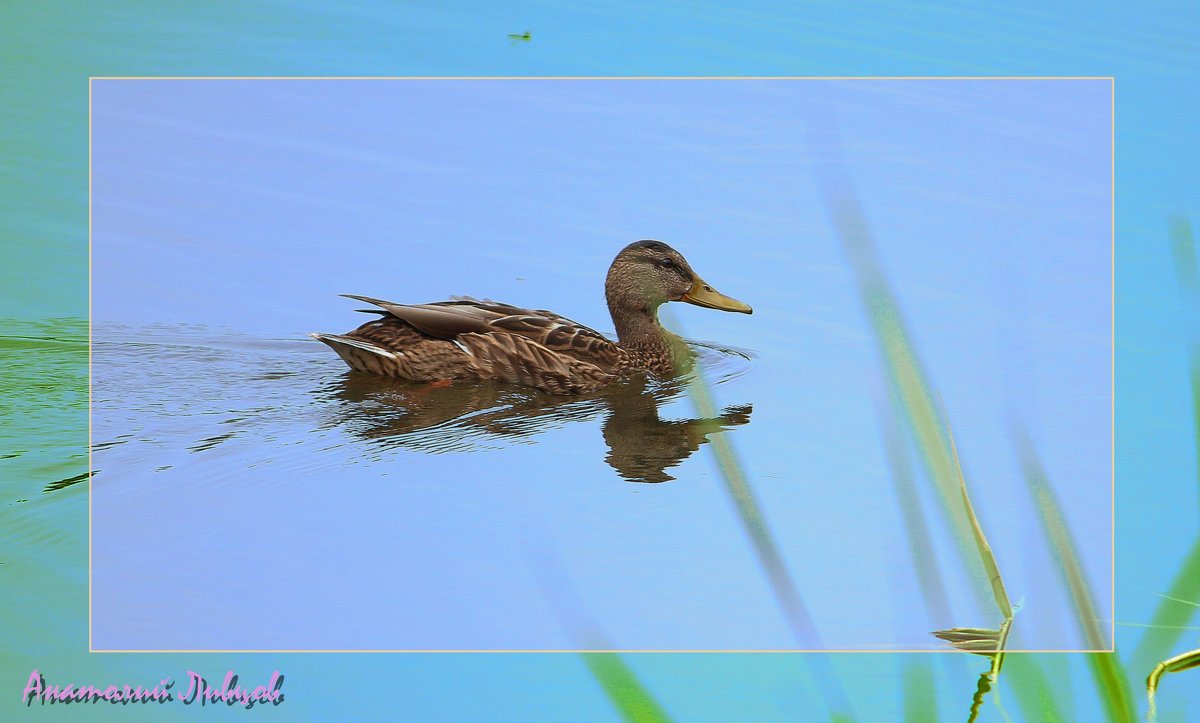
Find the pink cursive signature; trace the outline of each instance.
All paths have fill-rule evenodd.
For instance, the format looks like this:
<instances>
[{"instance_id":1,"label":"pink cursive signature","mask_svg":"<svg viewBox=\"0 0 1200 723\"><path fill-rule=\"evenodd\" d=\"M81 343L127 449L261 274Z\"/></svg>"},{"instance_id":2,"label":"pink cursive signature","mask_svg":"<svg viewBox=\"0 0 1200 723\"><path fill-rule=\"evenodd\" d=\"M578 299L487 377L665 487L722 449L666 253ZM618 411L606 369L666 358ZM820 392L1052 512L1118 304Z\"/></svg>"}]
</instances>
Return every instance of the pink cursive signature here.
<instances>
[{"instance_id":1,"label":"pink cursive signature","mask_svg":"<svg viewBox=\"0 0 1200 723\"><path fill-rule=\"evenodd\" d=\"M153 688L125 685L110 685L103 688L91 685L49 685L39 670L35 669L30 674L22 695L22 702L28 707L36 700L42 705L52 704L91 703L131 704L166 703L178 700L186 705L199 701L201 706L223 704L229 707L240 705L249 710L257 704L280 705L284 699L282 688L285 676L276 669L266 684L251 689L238 686L239 675L230 669L226 674L221 687L214 687L203 676L191 670L187 671L189 685L186 693L176 699L171 690L175 683L170 677L164 678Z\"/></svg>"},{"instance_id":2,"label":"pink cursive signature","mask_svg":"<svg viewBox=\"0 0 1200 723\"><path fill-rule=\"evenodd\" d=\"M190 669L187 673L190 682L188 690L179 700L185 704L190 704L198 699L201 705L223 703L229 706L240 704L249 709L258 703L277 705L283 702L284 696L281 690L285 678L278 670L274 671L267 685L255 687L252 691L248 688L244 689L237 686L239 676L232 670L227 672L223 685L219 688L212 687L205 678Z\"/></svg>"}]
</instances>

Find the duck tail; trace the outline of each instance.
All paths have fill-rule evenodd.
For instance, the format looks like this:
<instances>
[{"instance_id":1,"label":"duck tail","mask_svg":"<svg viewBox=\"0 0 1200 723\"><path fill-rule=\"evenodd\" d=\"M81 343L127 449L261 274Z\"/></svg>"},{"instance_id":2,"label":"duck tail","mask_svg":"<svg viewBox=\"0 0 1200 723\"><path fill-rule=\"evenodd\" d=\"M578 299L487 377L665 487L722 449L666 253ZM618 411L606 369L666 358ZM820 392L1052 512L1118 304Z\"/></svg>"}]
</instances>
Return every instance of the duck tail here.
<instances>
[{"instance_id":1,"label":"duck tail","mask_svg":"<svg viewBox=\"0 0 1200 723\"><path fill-rule=\"evenodd\" d=\"M393 352L363 339L337 334L311 333L311 337L328 345L353 369L387 376L404 377L401 360L402 352Z\"/></svg>"}]
</instances>

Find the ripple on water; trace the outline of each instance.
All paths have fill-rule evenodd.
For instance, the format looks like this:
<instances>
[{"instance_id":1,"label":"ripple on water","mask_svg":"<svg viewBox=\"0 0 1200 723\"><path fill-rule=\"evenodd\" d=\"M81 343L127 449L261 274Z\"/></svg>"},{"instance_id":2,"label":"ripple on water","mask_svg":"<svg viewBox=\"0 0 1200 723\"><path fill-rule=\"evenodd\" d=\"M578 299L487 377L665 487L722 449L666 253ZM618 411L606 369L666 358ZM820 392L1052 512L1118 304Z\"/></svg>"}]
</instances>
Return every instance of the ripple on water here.
<instances>
[{"instance_id":1,"label":"ripple on water","mask_svg":"<svg viewBox=\"0 0 1200 723\"><path fill-rule=\"evenodd\" d=\"M751 405L732 406L713 421L666 416L690 413L683 401L692 375L702 374L709 384L727 387L749 371L751 352L704 342L694 343L698 364L689 377L660 381L630 376L589 395L565 398L491 382L459 382L441 388L350 372L333 354L309 354L324 347L304 339L262 339L190 325L175 327L98 327L94 332L93 452L108 469L118 469L150 485L156 474L203 462L211 484L235 484L241 471L270 464L284 476L303 477L348 464L379 464L406 452L438 455L490 451L535 443L544 432L573 425L596 428L608 445L608 463L626 480L659 482L673 479L667 471L687 458L712 433L749 423Z\"/></svg>"}]
</instances>

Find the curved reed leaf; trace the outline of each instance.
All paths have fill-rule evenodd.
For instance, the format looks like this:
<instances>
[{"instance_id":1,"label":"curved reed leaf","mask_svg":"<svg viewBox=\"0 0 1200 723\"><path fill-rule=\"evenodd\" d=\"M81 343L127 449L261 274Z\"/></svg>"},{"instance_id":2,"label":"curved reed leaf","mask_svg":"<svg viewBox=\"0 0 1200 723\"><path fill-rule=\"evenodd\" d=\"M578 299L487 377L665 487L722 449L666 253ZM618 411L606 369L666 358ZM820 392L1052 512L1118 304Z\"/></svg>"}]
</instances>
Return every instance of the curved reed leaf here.
<instances>
[{"instance_id":1,"label":"curved reed leaf","mask_svg":"<svg viewBox=\"0 0 1200 723\"><path fill-rule=\"evenodd\" d=\"M948 418L943 411L943 417L946 421L946 431L950 442L957 476L961 491L963 507L971 524L975 542L980 554L981 560L990 582L997 605L1007 624L1011 623L1013 611L996 559L987 540L971 503L958 455L953 433Z\"/></svg>"},{"instance_id":2,"label":"curved reed leaf","mask_svg":"<svg viewBox=\"0 0 1200 723\"><path fill-rule=\"evenodd\" d=\"M1093 650L1109 648L1110 644L1100 626L1090 587L1078 558L1071 534L1031 443L1024 431L1018 427L1013 431L1023 471L1038 508L1044 531L1051 544L1057 564L1067 586L1085 642ZM1112 653L1093 653L1088 656L1097 688L1105 704L1109 719L1113 721L1136 721L1136 713L1126 676L1117 656Z\"/></svg>"},{"instance_id":3,"label":"curved reed leaf","mask_svg":"<svg viewBox=\"0 0 1200 723\"><path fill-rule=\"evenodd\" d=\"M1184 653L1163 661L1156 665L1148 677L1146 684L1149 709L1148 717L1152 722L1156 716L1156 694L1159 681L1163 674L1180 672L1194 668L1200 667L1200 649Z\"/></svg>"}]
</instances>

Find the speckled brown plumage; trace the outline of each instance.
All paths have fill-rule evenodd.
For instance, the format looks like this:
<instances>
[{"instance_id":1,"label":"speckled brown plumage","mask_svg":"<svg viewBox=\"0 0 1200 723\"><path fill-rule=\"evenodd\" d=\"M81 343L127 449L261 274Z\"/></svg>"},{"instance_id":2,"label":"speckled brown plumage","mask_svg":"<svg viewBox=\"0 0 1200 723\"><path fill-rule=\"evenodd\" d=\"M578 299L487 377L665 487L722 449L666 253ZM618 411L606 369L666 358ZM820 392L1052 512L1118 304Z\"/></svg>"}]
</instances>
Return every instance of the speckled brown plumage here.
<instances>
[{"instance_id":1,"label":"speckled brown plumage","mask_svg":"<svg viewBox=\"0 0 1200 723\"><path fill-rule=\"evenodd\" d=\"M663 377L676 372L691 360L686 344L657 323L657 307L663 303L678 300L724 310L751 313L749 306L719 294L702 281L678 252L660 241L640 241L623 248L611 266L605 283L606 297L620 341L613 342L594 330L546 310L530 310L496 302L465 299L407 306L364 296L345 295L377 306L379 317L344 335L312 334L315 338L329 345L355 370L419 381L455 379L493 379L537 388L555 394L575 394L595 390L630 369L642 369Z\"/></svg>"}]
</instances>

